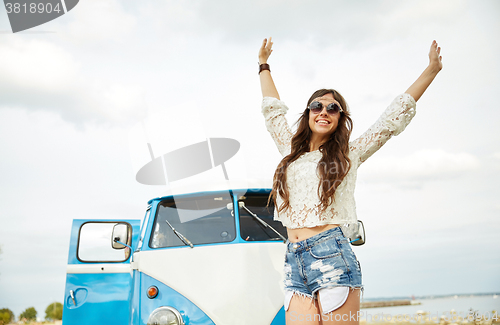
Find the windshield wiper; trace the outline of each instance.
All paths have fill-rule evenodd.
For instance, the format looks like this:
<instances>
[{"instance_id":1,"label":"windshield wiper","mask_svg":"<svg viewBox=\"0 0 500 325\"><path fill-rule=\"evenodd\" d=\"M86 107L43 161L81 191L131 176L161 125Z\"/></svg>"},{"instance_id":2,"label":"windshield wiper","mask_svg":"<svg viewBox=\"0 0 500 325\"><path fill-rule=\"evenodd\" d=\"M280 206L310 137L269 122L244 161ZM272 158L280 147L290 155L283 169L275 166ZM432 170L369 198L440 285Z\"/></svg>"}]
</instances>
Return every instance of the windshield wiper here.
<instances>
[{"instance_id":1,"label":"windshield wiper","mask_svg":"<svg viewBox=\"0 0 500 325\"><path fill-rule=\"evenodd\" d=\"M247 212L264 226L264 227L269 228L274 232L282 239L284 243L288 240L274 228L251 211L246 207L245 202L239 201L238 203L240 208L242 208L247 211Z\"/></svg>"},{"instance_id":2,"label":"windshield wiper","mask_svg":"<svg viewBox=\"0 0 500 325\"><path fill-rule=\"evenodd\" d=\"M192 247L190 248L194 248L193 244L189 241L186 237L176 230L175 229L169 222L169 221L165 219L165 220L168 225L180 240L186 245Z\"/></svg>"}]
</instances>

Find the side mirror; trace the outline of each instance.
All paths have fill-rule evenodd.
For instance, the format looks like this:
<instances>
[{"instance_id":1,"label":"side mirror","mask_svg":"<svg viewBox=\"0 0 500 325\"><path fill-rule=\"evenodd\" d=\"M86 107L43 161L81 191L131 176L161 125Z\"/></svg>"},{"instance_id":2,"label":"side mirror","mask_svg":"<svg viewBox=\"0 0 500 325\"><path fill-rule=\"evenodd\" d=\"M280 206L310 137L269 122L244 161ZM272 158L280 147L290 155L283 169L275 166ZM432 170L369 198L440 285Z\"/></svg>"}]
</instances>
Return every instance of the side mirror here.
<instances>
[{"instance_id":1,"label":"side mirror","mask_svg":"<svg viewBox=\"0 0 500 325\"><path fill-rule=\"evenodd\" d=\"M124 223L117 223L115 226L114 224L111 240L112 245L113 249L123 249L127 247L128 246L121 244L123 243L129 245L129 243L131 236L131 232L128 225Z\"/></svg>"},{"instance_id":2,"label":"side mirror","mask_svg":"<svg viewBox=\"0 0 500 325\"><path fill-rule=\"evenodd\" d=\"M353 237L352 239L351 237L351 244L355 246L359 246L364 244L365 242L365 231L364 226L361 220L358 220L357 226L358 230L354 232Z\"/></svg>"}]
</instances>

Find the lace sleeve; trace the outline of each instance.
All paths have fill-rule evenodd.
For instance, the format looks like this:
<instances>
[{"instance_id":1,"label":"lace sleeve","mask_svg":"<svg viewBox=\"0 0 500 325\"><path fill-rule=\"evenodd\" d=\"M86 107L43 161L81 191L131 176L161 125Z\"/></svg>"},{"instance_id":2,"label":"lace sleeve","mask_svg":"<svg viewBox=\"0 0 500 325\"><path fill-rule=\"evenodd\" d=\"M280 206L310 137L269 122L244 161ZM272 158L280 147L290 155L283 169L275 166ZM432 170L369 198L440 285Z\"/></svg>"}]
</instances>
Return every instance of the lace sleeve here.
<instances>
[{"instance_id":1,"label":"lace sleeve","mask_svg":"<svg viewBox=\"0 0 500 325\"><path fill-rule=\"evenodd\" d=\"M283 157L287 155L291 152L291 145L292 133L285 117L288 108L284 102L275 98L269 97L264 97L262 104L262 112L265 118L266 127Z\"/></svg>"},{"instance_id":2,"label":"lace sleeve","mask_svg":"<svg viewBox=\"0 0 500 325\"><path fill-rule=\"evenodd\" d=\"M359 158L359 162L361 163L365 161L374 153L379 149L393 136L397 136L403 131L413 118L416 112L416 103L412 96L406 93L405 93L395 98L388 108L384 112L376 122L361 136L350 144L350 148L351 152L356 153Z\"/></svg>"}]
</instances>

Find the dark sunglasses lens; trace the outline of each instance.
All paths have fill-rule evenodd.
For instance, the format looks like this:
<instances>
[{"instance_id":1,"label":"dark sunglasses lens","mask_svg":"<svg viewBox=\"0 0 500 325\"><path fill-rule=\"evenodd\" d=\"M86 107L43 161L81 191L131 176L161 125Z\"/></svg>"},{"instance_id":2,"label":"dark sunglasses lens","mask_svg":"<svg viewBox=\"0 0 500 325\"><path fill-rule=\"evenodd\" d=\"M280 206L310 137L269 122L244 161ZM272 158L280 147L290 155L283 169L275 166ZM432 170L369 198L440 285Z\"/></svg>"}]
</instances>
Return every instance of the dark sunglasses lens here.
<instances>
[{"instance_id":1,"label":"dark sunglasses lens","mask_svg":"<svg viewBox=\"0 0 500 325\"><path fill-rule=\"evenodd\" d=\"M317 114L321 112L323 107L322 103L318 102L312 102L309 107L310 110L315 114Z\"/></svg>"},{"instance_id":2,"label":"dark sunglasses lens","mask_svg":"<svg viewBox=\"0 0 500 325\"><path fill-rule=\"evenodd\" d=\"M340 108L336 103L332 103L327 106L327 112L332 115L333 115L337 114L340 110Z\"/></svg>"}]
</instances>

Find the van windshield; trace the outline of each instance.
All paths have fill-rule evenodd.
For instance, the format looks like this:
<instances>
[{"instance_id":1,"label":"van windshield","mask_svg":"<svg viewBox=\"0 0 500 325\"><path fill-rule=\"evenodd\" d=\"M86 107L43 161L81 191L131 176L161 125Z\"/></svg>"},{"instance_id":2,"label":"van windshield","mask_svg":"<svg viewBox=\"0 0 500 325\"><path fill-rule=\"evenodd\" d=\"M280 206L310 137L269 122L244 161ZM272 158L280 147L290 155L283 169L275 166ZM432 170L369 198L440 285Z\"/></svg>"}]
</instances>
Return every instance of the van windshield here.
<instances>
[{"instance_id":1,"label":"van windshield","mask_svg":"<svg viewBox=\"0 0 500 325\"><path fill-rule=\"evenodd\" d=\"M158 207L150 243L150 248L156 248L180 246L186 246L174 233L166 221L166 220L179 232L195 245L225 242L231 241L235 239L236 230L234 217L231 214L231 210L226 207L232 201L228 192L227 194L223 194L196 196L163 200Z\"/></svg>"}]
</instances>

